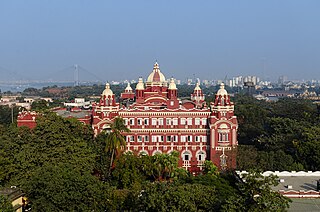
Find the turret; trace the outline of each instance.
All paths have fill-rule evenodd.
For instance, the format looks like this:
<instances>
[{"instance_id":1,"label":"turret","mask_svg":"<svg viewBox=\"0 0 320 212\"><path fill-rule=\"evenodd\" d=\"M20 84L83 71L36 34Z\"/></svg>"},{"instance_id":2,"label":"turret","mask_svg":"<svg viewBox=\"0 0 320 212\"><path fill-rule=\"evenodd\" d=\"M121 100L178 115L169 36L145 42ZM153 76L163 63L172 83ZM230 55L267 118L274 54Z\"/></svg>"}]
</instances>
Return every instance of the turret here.
<instances>
[{"instance_id":1,"label":"turret","mask_svg":"<svg viewBox=\"0 0 320 212\"><path fill-rule=\"evenodd\" d=\"M170 81L168 89L168 98L171 99L176 99L177 97L177 88L175 82L173 78L171 78Z\"/></svg>"},{"instance_id":2,"label":"turret","mask_svg":"<svg viewBox=\"0 0 320 212\"><path fill-rule=\"evenodd\" d=\"M215 100L213 105L211 105L212 111L215 116L219 118L222 117L228 118L233 116L234 114L234 104L230 101L230 97L225 89L224 84L225 83L221 83L220 88L215 96Z\"/></svg>"},{"instance_id":3,"label":"turret","mask_svg":"<svg viewBox=\"0 0 320 212\"><path fill-rule=\"evenodd\" d=\"M113 92L110 88L110 84L108 83L106 83L105 89L102 93L100 101L100 106L114 106L116 105L115 96L113 93Z\"/></svg>"},{"instance_id":4,"label":"turret","mask_svg":"<svg viewBox=\"0 0 320 212\"><path fill-rule=\"evenodd\" d=\"M136 89L136 102L139 103L143 103L144 101L144 92L145 88L144 87L144 83L142 77L139 77L138 84L137 82Z\"/></svg>"},{"instance_id":5,"label":"turret","mask_svg":"<svg viewBox=\"0 0 320 212\"><path fill-rule=\"evenodd\" d=\"M205 99L204 94L203 94L201 89L198 82L197 84L196 82L196 88L195 86L193 94L191 94L191 99L196 105L196 107L202 107L203 104Z\"/></svg>"},{"instance_id":6,"label":"turret","mask_svg":"<svg viewBox=\"0 0 320 212\"><path fill-rule=\"evenodd\" d=\"M131 99L133 100L135 95L132 88L131 89L130 83L128 83L126 89L125 87L124 93L121 93L121 98L122 100Z\"/></svg>"},{"instance_id":7,"label":"turret","mask_svg":"<svg viewBox=\"0 0 320 212\"><path fill-rule=\"evenodd\" d=\"M179 106L179 102L177 98L177 88L175 82L173 78L171 78L170 81L168 89L168 101L167 106L169 109L178 108Z\"/></svg>"}]
</instances>

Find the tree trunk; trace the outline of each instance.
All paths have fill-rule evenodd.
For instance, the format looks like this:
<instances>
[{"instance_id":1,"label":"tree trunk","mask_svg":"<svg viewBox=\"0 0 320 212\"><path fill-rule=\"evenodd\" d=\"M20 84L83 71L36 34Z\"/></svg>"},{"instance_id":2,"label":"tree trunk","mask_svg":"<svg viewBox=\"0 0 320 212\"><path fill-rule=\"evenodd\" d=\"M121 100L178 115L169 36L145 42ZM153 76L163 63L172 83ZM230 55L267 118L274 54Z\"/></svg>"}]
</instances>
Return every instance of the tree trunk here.
<instances>
[{"instance_id":1,"label":"tree trunk","mask_svg":"<svg viewBox=\"0 0 320 212\"><path fill-rule=\"evenodd\" d=\"M111 171L113 163L114 154L115 150L113 148L111 156L109 170L108 177L110 180L111 175Z\"/></svg>"}]
</instances>

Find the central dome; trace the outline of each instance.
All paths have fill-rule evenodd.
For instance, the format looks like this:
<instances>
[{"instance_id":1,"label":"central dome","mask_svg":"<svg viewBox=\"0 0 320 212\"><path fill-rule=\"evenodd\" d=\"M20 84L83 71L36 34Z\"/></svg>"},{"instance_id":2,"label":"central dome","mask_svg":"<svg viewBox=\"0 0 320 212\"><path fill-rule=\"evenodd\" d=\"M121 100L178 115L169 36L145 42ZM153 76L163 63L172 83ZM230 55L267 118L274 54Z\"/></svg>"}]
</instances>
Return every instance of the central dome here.
<instances>
[{"instance_id":1,"label":"central dome","mask_svg":"<svg viewBox=\"0 0 320 212\"><path fill-rule=\"evenodd\" d=\"M161 72L159 66L160 65L156 62L154 65L153 70L149 76L148 75L147 82L166 82L165 77Z\"/></svg>"}]
</instances>

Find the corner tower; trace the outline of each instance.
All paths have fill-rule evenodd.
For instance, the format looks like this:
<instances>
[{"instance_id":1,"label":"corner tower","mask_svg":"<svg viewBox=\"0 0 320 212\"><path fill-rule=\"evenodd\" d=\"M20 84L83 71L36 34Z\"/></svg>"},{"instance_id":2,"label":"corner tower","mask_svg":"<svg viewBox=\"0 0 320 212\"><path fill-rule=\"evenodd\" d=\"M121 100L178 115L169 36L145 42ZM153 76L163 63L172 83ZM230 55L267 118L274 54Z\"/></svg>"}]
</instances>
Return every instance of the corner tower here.
<instances>
[{"instance_id":1,"label":"corner tower","mask_svg":"<svg viewBox=\"0 0 320 212\"><path fill-rule=\"evenodd\" d=\"M237 133L238 125L236 116L234 114L234 104L230 101L230 97L225 88L223 82L215 97L215 101L210 105L211 113L209 121L210 133L210 160L214 162L214 164L218 164L219 168L223 170L226 169L232 169L236 168L236 151L238 142L237 139Z\"/></svg>"}]
</instances>

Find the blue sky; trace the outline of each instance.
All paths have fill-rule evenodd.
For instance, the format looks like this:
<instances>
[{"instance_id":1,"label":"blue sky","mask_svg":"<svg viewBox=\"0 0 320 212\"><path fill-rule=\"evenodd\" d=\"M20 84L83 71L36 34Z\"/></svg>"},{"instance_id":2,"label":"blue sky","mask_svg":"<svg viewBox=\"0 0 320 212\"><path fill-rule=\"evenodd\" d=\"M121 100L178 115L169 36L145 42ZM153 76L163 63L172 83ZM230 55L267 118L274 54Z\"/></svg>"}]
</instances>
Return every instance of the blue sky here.
<instances>
[{"instance_id":1,"label":"blue sky","mask_svg":"<svg viewBox=\"0 0 320 212\"><path fill-rule=\"evenodd\" d=\"M273 0L209 1L165 0L159 1L145 0L127 1L85 0L0 0L0 73L5 77L4 71L14 72L32 79L44 79L57 75L62 75L63 71L74 64L78 64L104 81L131 79L136 79L140 76L146 78L151 71L154 63L157 59L165 76L183 79L194 76L204 79L216 79L238 75L257 75L275 79L281 75L286 75L291 79L320 79L320 0L299 1L293 0ZM263 63L267 64L264 72Z\"/></svg>"}]
</instances>

